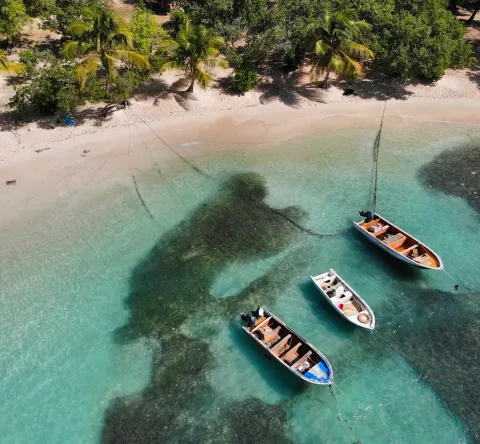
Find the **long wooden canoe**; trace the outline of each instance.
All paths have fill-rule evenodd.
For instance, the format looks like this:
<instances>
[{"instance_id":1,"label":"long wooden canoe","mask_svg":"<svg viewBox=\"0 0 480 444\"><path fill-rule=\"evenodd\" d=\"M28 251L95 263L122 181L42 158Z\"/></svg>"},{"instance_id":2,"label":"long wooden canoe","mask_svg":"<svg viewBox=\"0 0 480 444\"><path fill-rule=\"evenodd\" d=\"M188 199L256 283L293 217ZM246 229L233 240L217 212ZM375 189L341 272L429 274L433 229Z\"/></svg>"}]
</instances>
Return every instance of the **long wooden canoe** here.
<instances>
[{"instance_id":1,"label":"long wooden canoe","mask_svg":"<svg viewBox=\"0 0 480 444\"><path fill-rule=\"evenodd\" d=\"M315 276L311 276L312 281L318 289L339 314L350 322L360 327L372 330L375 328L375 317L373 312L368 305L353 288L346 283L332 268L328 272Z\"/></svg>"},{"instance_id":2,"label":"long wooden canoe","mask_svg":"<svg viewBox=\"0 0 480 444\"><path fill-rule=\"evenodd\" d=\"M371 219L358 222L354 222L354 228L364 235L370 241L394 257L402 261L420 268L424 269L443 270L443 264L440 256L427 246L377 213L375 213Z\"/></svg>"},{"instance_id":3,"label":"long wooden canoe","mask_svg":"<svg viewBox=\"0 0 480 444\"><path fill-rule=\"evenodd\" d=\"M241 317L248 325L242 328L251 338L268 352L272 357L298 377L309 383L320 385L331 385L333 382L333 369L325 356L297 333L290 328L282 321L270 312L262 308L257 308L257 310L247 314L241 313Z\"/></svg>"}]
</instances>

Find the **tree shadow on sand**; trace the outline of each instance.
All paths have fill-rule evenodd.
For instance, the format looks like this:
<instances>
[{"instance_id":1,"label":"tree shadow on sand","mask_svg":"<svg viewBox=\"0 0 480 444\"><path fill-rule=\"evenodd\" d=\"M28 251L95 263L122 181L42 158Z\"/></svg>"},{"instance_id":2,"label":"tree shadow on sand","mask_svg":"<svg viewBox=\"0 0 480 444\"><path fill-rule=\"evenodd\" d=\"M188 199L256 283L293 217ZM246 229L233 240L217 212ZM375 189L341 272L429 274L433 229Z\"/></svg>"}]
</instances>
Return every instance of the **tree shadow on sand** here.
<instances>
[{"instance_id":1,"label":"tree shadow on sand","mask_svg":"<svg viewBox=\"0 0 480 444\"><path fill-rule=\"evenodd\" d=\"M188 111L192 109L192 102L199 100L194 93L186 91L190 83L189 79L182 77L169 86L167 82L161 78L156 78L143 83L137 90L134 96L136 100L147 100L154 96L153 106L161 106L162 102L166 101L172 98L176 101L179 106Z\"/></svg>"},{"instance_id":2,"label":"tree shadow on sand","mask_svg":"<svg viewBox=\"0 0 480 444\"><path fill-rule=\"evenodd\" d=\"M261 104L265 105L274 101L279 101L288 106L297 109L309 102L327 103L327 91L317 87L318 82L306 83L305 79L309 75L299 71L287 74L276 70L268 73L271 80L270 82L261 84L257 87L263 93L259 99Z\"/></svg>"},{"instance_id":3,"label":"tree shadow on sand","mask_svg":"<svg viewBox=\"0 0 480 444\"><path fill-rule=\"evenodd\" d=\"M383 101L390 99L405 100L414 93L407 90L408 83L399 78L384 75L380 73L372 71L368 71L364 77L352 82L339 82L339 87L344 88L342 89L350 88L354 91L356 96L365 99L374 99Z\"/></svg>"},{"instance_id":4,"label":"tree shadow on sand","mask_svg":"<svg viewBox=\"0 0 480 444\"><path fill-rule=\"evenodd\" d=\"M476 83L477 87L480 88L480 41L476 40L477 41L472 41L470 42L472 45L474 53L474 56L477 60L472 66L468 72L467 75L472 82ZM478 24L478 28L480 28L480 24Z\"/></svg>"}]
</instances>

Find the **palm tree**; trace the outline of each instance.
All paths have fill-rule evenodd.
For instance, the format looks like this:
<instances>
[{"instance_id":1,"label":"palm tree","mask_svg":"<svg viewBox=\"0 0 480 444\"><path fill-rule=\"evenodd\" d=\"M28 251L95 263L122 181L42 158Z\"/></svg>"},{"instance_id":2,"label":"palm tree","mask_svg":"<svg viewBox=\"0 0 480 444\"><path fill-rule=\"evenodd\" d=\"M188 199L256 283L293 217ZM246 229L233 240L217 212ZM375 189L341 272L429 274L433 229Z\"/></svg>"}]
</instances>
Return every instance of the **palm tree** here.
<instances>
[{"instance_id":1,"label":"palm tree","mask_svg":"<svg viewBox=\"0 0 480 444\"><path fill-rule=\"evenodd\" d=\"M187 91L192 93L196 79L202 88L206 88L209 84L211 80L211 75L205 69L217 67L228 68L228 62L224 59L218 57L220 50L224 47L225 43L223 39L212 31L201 25L192 25L190 21L186 20L175 37L175 39L169 37L165 39L162 46L166 49L170 50L172 55L163 61L160 66L160 71L164 71L172 69L180 69L190 76L191 81Z\"/></svg>"},{"instance_id":2,"label":"palm tree","mask_svg":"<svg viewBox=\"0 0 480 444\"><path fill-rule=\"evenodd\" d=\"M0 72L5 72L11 74L15 74L21 72L22 68L22 64L15 62L11 62L9 61L6 53L2 50L0 50Z\"/></svg>"},{"instance_id":3,"label":"palm tree","mask_svg":"<svg viewBox=\"0 0 480 444\"><path fill-rule=\"evenodd\" d=\"M82 13L82 18L74 21L68 28L68 33L77 40L68 41L61 52L68 58L82 57L76 71L76 78L84 88L89 73L96 73L101 66L106 74L106 89L108 90L110 82L118 75L117 65L122 61L143 69L149 69L148 59L144 56L135 52L132 45L132 35L126 22L111 10L104 8L87 8Z\"/></svg>"},{"instance_id":4,"label":"palm tree","mask_svg":"<svg viewBox=\"0 0 480 444\"><path fill-rule=\"evenodd\" d=\"M367 47L361 44L356 41L369 26L366 22L351 20L349 16L342 12L336 12L333 14L326 12L321 22L310 27L309 32L315 37L315 57L313 66L310 72L311 78L317 81L321 73L326 72L322 87L327 88L330 74L333 70L337 75L354 79L360 77L363 72L362 67L358 60L366 60L374 56L373 52Z\"/></svg>"}]
</instances>

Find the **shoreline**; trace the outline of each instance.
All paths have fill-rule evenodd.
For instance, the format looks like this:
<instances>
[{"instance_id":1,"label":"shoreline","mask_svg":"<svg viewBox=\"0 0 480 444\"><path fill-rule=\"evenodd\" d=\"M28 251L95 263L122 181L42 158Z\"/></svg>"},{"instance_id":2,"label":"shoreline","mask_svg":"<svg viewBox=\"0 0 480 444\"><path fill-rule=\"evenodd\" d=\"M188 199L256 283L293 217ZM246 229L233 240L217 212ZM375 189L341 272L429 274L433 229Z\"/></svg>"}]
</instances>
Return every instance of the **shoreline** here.
<instances>
[{"instance_id":1,"label":"shoreline","mask_svg":"<svg viewBox=\"0 0 480 444\"><path fill-rule=\"evenodd\" d=\"M179 152L189 158L222 149L269 149L293 139L321 133L357 129L378 131L385 103L380 101L364 101L360 102L335 102L307 108L295 109L276 103L257 107L178 117L161 121L150 121L138 114L135 105L129 110L119 111L114 115L118 125L96 128L92 126L57 129L67 136L62 139L55 130L25 130L24 134L31 141L38 141L38 146L48 143L49 149L39 153L26 149L0 163L0 203L5 209L5 215L0 223L0 232L4 232L18 219L30 218L60 200L65 200L78 191L93 184L114 182L143 170L152 165L162 165L176 157ZM384 129L393 128L412 129L451 125L480 127L480 100L460 100L410 99L405 101L397 100L388 101L385 112ZM16 185L5 185L9 180L17 180ZM44 135L50 136L48 142L42 142Z\"/></svg>"}]
</instances>

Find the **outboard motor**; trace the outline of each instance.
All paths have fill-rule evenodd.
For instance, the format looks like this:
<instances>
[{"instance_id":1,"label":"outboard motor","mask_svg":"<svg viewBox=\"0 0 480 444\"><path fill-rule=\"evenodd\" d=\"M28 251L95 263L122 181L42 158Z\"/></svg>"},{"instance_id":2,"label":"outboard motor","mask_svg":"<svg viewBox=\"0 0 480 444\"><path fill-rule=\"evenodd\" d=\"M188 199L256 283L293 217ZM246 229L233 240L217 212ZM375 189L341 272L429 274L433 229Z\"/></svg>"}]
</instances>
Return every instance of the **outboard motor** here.
<instances>
[{"instance_id":1,"label":"outboard motor","mask_svg":"<svg viewBox=\"0 0 480 444\"><path fill-rule=\"evenodd\" d=\"M240 315L242 320L246 322L249 327L253 326L255 323L255 317L249 314L246 314L242 312Z\"/></svg>"},{"instance_id":2,"label":"outboard motor","mask_svg":"<svg viewBox=\"0 0 480 444\"><path fill-rule=\"evenodd\" d=\"M365 222L371 222L375 217L374 213L370 211L363 211L363 210L359 212L360 216L365 217Z\"/></svg>"},{"instance_id":3,"label":"outboard motor","mask_svg":"<svg viewBox=\"0 0 480 444\"><path fill-rule=\"evenodd\" d=\"M252 310L252 315L256 318L257 318L261 317L260 310L261 312L261 308L259 307L257 307L257 309L253 311Z\"/></svg>"}]
</instances>

